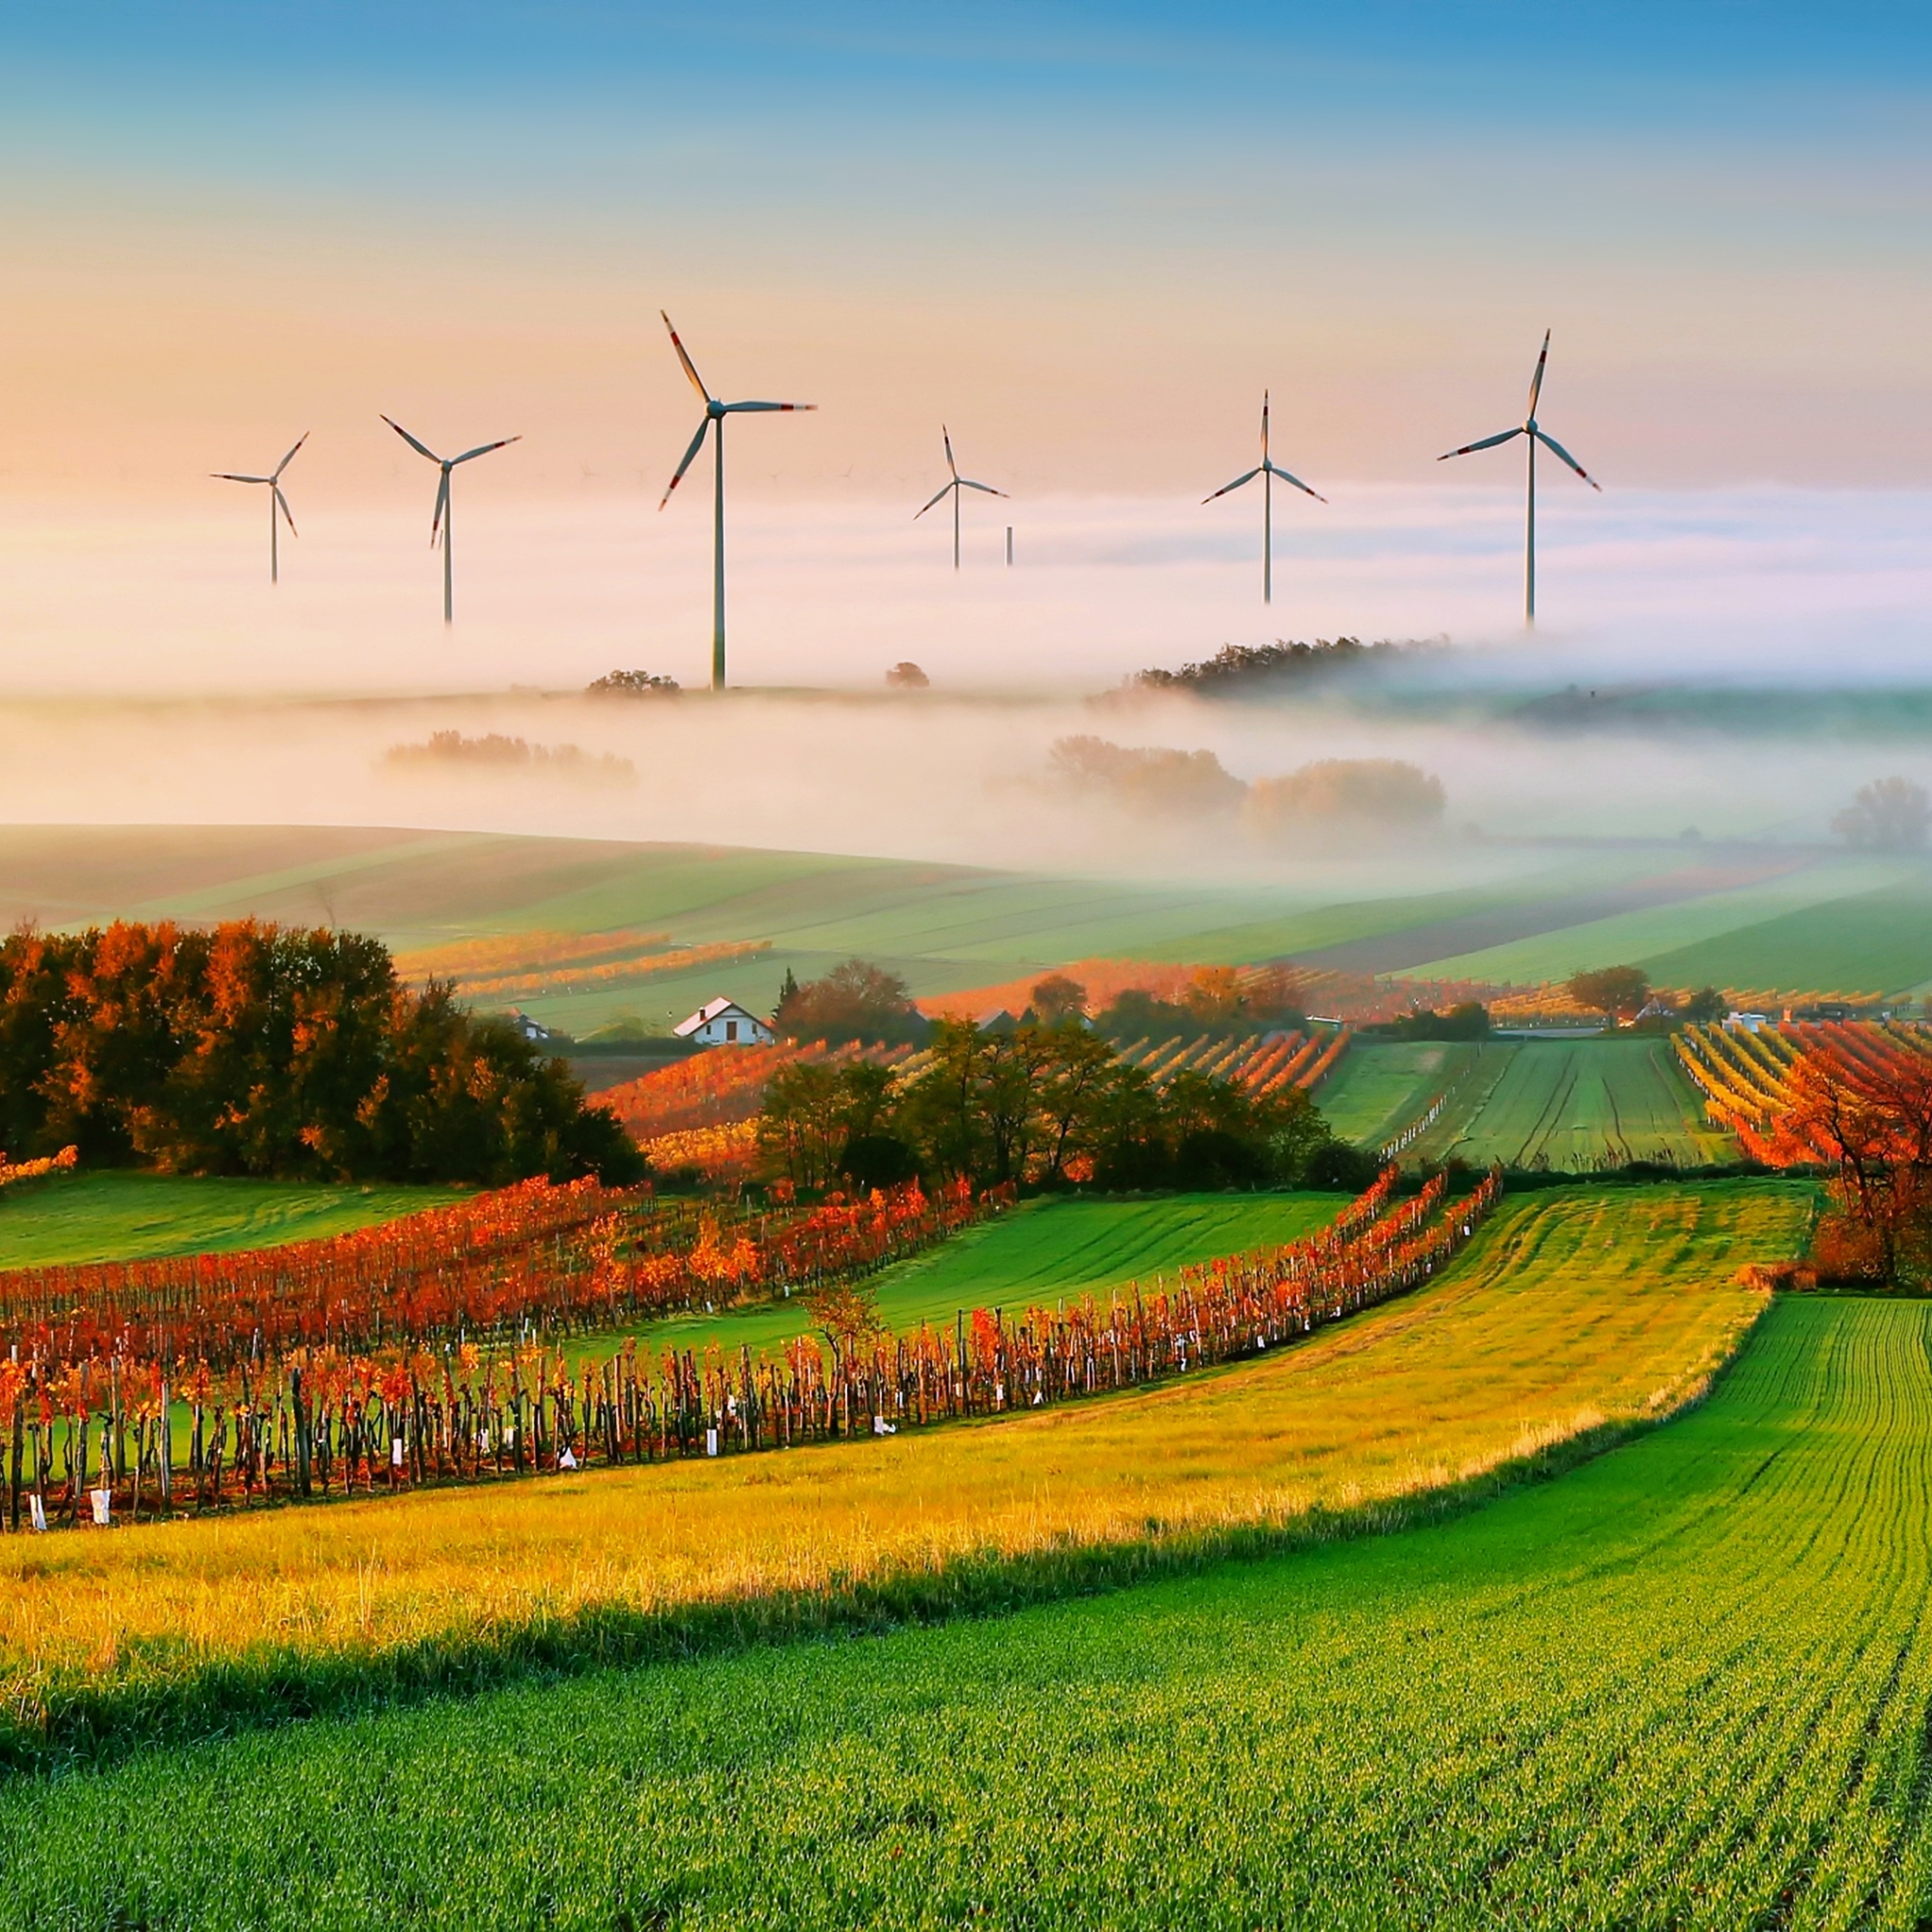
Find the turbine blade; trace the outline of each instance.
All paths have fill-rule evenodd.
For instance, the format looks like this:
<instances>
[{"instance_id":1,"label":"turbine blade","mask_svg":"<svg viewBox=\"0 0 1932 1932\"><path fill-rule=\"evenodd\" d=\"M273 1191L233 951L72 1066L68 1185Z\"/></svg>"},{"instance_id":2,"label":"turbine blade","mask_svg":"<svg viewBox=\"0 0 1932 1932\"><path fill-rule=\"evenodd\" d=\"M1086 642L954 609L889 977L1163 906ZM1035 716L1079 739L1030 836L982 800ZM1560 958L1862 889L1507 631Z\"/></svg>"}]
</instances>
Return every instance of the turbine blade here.
<instances>
[{"instance_id":1,"label":"turbine blade","mask_svg":"<svg viewBox=\"0 0 1932 1932\"><path fill-rule=\"evenodd\" d=\"M1263 465L1267 472L1314 498L1318 501L1325 503L1326 499L1296 476L1269 461Z\"/></svg>"},{"instance_id":2,"label":"turbine blade","mask_svg":"<svg viewBox=\"0 0 1932 1932\"><path fill-rule=\"evenodd\" d=\"M1270 410L1270 398L1268 391L1264 390L1264 399L1261 416L1261 453L1263 460L1263 468L1267 467L1269 452Z\"/></svg>"},{"instance_id":3,"label":"turbine blade","mask_svg":"<svg viewBox=\"0 0 1932 1932\"><path fill-rule=\"evenodd\" d=\"M480 456L507 446L522 439L520 435L495 441L471 449L450 460L452 466L465 462Z\"/></svg>"},{"instance_id":4,"label":"turbine blade","mask_svg":"<svg viewBox=\"0 0 1932 1932\"><path fill-rule=\"evenodd\" d=\"M212 478L223 480L233 480L252 484L261 484L270 483L273 479L269 477L233 473L209 473Z\"/></svg>"},{"instance_id":5,"label":"turbine blade","mask_svg":"<svg viewBox=\"0 0 1932 1932\"><path fill-rule=\"evenodd\" d=\"M703 384L691 359L683 345L666 312L660 309L660 315L664 321L674 348L684 370L692 385L708 407L712 399Z\"/></svg>"},{"instance_id":6,"label":"turbine blade","mask_svg":"<svg viewBox=\"0 0 1932 1932\"><path fill-rule=\"evenodd\" d=\"M1527 413L1528 419L1534 419L1548 356L1551 331L1546 329L1545 340L1538 358L1530 388Z\"/></svg>"},{"instance_id":7,"label":"turbine blade","mask_svg":"<svg viewBox=\"0 0 1932 1932\"><path fill-rule=\"evenodd\" d=\"M1543 443L1581 478L1601 493L1601 487L1561 445L1545 432L1539 428L1535 433L1536 438Z\"/></svg>"},{"instance_id":8,"label":"turbine blade","mask_svg":"<svg viewBox=\"0 0 1932 1932\"><path fill-rule=\"evenodd\" d=\"M958 479L960 487L981 491L1000 497L1006 497L1008 493L990 486L962 477Z\"/></svg>"},{"instance_id":9,"label":"turbine blade","mask_svg":"<svg viewBox=\"0 0 1932 1932\"><path fill-rule=\"evenodd\" d=\"M1439 460L1444 460L1504 443L1525 433L1522 428L1513 428L1506 432L1477 441L1444 454Z\"/></svg>"},{"instance_id":10,"label":"turbine blade","mask_svg":"<svg viewBox=\"0 0 1932 1932\"><path fill-rule=\"evenodd\" d=\"M949 429L942 424L942 439L949 471L956 479L958 475L953 450L950 441Z\"/></svg>"},{"instance_id":11,"label":"turbine blade","mask_svg":"<svg viewBox=\"0 0 1932 1932\"><path fill-rule=\"evenodd\" d=\"M277 480L293 458L308 440L309 432L305 432L297 441L288 452L275 470L272 480Z\"/></svg>"},{"instance_id":12,"label":"turbine blade","mask_svg":"<svg viewBox=\"0 0 1932 1932\"><path fill-rule=\"evenodd\" d=\"M817 405L765 401L741 401L720 406L726 413L746 412L808 412L816 409Z\"/></svg>"},{"instance_id":13,"label":"turbine blade","mask_svg":"<svg viewBox=\"0 0 1932 1932\"><path fill-rule=\"evenodd\" d=\"M1261 474L1261 468L1257 465L1204 499L1204 503L1211 502L1241 487L1257 475Z\"/></svg>"},{"instance_id":14,"label":"turbine blade","mask_svg":"<svg viewBox=\"0 0 1932 1932\"><path fill-rule=\"evenodd\" d=\"M299 535L287 500L278 484L272 486L275 501L287 524L291 535Z\"/></svg>"},{"instance_id":15,"label":"turbine blade","mask_svg":"<svg viewBox=\"0 0 1932 1932\"><path fill-rule=\"evenodd\" d=\"M441 459L423 442L392 420L382 414L381 420L386 423L416 451L431 461L440 463Z\"/></svg>"},{"instance_id":16,"label":"turbine blade","mask_svg":"<svg viewBox=\"0 0 1932 1932\"><path fill-rule=\"evenodd\" d=\"M699 453L710 425L710 419L708 415L701 421L699 428L684 455L660 501L660 511L666 506L678 484Z\"/></svg>"},{"instance_id":17,"label":"turbine blade","mask_svg":"<svg viewBox=\"0 0 1932 1932\"><path fill-rule=\"evenodd\" d=\"M445 468L441 474L433 516L430 544L432 548L436 547L442 530L450 491L450 474Z\"/></svg>"},{"instance_id":18,"label":"turbine blade","mask_svg":"<svg viewBox=\"0 0 1932 1932\"><path fill-rule=\"evenodd\" d=\"M946 485L941 487L928 502L923 506L921 509L915 512L914 522L946 497L956 487L955 482L950 482Z\"/></svg>"}]
</instances>

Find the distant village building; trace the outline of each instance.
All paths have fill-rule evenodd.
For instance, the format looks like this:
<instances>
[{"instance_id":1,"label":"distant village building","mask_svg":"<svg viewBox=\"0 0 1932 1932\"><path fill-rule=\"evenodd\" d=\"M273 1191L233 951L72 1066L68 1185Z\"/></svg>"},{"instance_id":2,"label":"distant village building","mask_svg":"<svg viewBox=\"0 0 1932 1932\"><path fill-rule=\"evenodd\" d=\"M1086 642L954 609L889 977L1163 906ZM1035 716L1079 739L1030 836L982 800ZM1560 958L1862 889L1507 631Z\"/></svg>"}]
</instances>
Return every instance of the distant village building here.
<instances>
[{"instance_id":1,"label":"distant village building","mask_svg":"<svg viewBox=\"0 0 1932 1932\"><path fill-rule=\"evenodd\" d=\"M724 1044L774 1044L776 1038L771 1026L734 1002L723 997L711 1000L674 1028L675 1036L703 1046Z\"/></svg>"},{"instance_id":2,"label":"distant village building","mask_svg":"<svg viewBox=\"0 0 1932 1932\"><path fill-rule=\"evenodd\" d=\"M558 1037L552 1030L545 1027L519 1008L512 1008L508 1015L510 1023L525 1041L540 1044L550 1042Z\"/></svg>"}]
</instances>

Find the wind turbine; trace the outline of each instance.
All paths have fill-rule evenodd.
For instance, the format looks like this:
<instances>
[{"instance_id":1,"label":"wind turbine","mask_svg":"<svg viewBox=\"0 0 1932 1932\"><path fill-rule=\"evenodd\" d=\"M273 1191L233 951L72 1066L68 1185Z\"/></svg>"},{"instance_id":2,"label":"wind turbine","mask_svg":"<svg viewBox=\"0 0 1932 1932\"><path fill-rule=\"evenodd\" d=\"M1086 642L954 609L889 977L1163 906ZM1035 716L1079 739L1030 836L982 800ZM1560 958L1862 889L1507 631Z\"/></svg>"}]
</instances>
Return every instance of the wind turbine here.
<instances>
[{"instance_id":1,"label":"wind turbine","mask_svg":"<svg viewBox=\"0 0 1932 1932\"><path fill-rule=\"evenodd\" d=\"M659 310L680 364L705 404L705 416L659 503L660 512L700 451L708 433L715 429L714 562L714 611L712 689L723 691L725 685L724 422L730 413L810 411L817 406L766 401L723 402L713 397L704 385L666 312Z\"/></svg>"},{"instance_id":2,"label":"wind turbine","mask_svg":"<svg viewBox=\"0 0 1932 1932\"><path fill-rule=\"evenodd\" d=\"M942 439L951 479L913 516L915 522L950 493L953 497L954 559L956 572L960 568L960 492L967 488L1004 498L1008 493L984 484L962 477L958 472L950 441L949 430L942 424Z\"/></svg>"},{"instance_id":3,"label":"wind turbine","mask_svg":"<svg viewBox=\"0 0 1932 1932\"><path fill-rule=\"evenodd\" d=\"M440 468L440 479L435 503L430 541L433 548L441 541L443 552L443 582L444 624L453 622L453 573L451 544L451 475L455 467L520 441L520 435L499 440L473 448L453 458L442 458L394 421L382 414L381 418L410 446Z\"/></svg>"},{"instance_id":4,"label":"wind turbine","mask_svg":"<svg viewBox=\"0 0 1932 1932\"><path fill-rule=\"evenodd\" d=\"M1209 503L1242 487L1258 475L1264 481L1264 532L1263 561L1264 603L1272 603L1272 482L1276 476L1324 504L1327 500L1290 473L1272 462L1269 451L1269 393L1264 390L1260 438L1261 462L1210 495L1203 503Z\"/></svg>"},{"instance_id":5,"label":"wind turbine","mask_svg":"<svg viewBox=\"0 0 1932 1932\"><path fill-rule=\"evenodd\" d=\"M278 516L287 520L291 535L297 533L286 498L280 487L280 477L307 440L308 432L305 432L269 476L235 473L209 473L217 479L266 486L270 490L271 524L271 569L272 584L278 583Z\"/></svg>"},{"instance_id":6,"label":"wind turbine","mask_svg":"<svg viewBox=\"0 0 1932 1932\"><path fill-rule=\"evenodd\" d=\"M1439 461L1505 443L1520 435L1527 439L1525 574L1525 625L1533 628L1535 619L1535 572L1536 445L1540 441L1581 478L1601 493L1601 488L1562 446L1537 425L1536 411L1548 357L1551 333L1548 329L1533 375L1524 424L1444 454Z\"/></svg>"}]
</instances>

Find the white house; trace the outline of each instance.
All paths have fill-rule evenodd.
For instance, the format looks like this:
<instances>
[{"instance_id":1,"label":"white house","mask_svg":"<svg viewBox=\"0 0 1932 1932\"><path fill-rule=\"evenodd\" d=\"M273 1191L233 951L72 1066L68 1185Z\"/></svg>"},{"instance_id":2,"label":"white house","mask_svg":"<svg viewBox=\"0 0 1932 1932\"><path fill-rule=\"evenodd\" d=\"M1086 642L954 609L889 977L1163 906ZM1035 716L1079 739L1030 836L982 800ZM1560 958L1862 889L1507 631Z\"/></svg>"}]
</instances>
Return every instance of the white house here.
<instances>
[{"instance_id":1,"label":"white house","mask_svg":"<svg viewBox=\"0 0 1932 1932\"><path fill-rule=\"evenodd\" d=\"M512 1008L508 1014L510 1022L524 1039L533 1043L541 1044L550 1041L558 1037L552 1030L545 1027L519 1008Z\"/></svg>"},{"instance_id":2,"label":"white house","mask_svg":"<svg viewBox=\"0 0 1932 1932\"><path fill-rule=\"evenodd\" d=\"M731 1000L721 997L708 1002L673 1029L675 1036L704 1046L731 1043L771 1045L776 1039L771 1026Z\"/></svg>"}]
</instances>

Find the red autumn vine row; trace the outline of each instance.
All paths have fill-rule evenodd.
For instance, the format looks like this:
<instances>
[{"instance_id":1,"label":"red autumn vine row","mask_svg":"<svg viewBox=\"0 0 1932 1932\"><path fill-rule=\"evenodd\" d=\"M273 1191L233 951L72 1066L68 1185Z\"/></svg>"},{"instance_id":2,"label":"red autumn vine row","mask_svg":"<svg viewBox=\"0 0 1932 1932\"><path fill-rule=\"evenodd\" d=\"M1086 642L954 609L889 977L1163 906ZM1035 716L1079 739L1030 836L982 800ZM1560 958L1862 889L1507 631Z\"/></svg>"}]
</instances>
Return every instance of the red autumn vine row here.
<instances>
[{"instance_id":1,"label":"red autumn vine row","mask_svg":"<svg viewBox=\"0 0 1932 1932\"><path fill-rule=\"evenodd\" d=\"M633 1341L600 1360L572 1361L561 1349L519 1344L492 1351L465 1341L361 1354L305 1346L218 1372L124 1355L77 1362L0 1362L0 1427L9 1426L8 1523L43 1524L359 1491L769 1449L1035 1407L1160 1379L1266 1351L1425 1281L1473 1233L1501 1191L1493 1174L1462 1201L1447 1203L1441 1175L1414 1197L1394 1200L1392 1169L1317 1235L1183 1269L1174 1281L1014 1317L980 1308L940 1329L850 1338L835 1348L803 1336L774 1356L665 1350L656 1365Z\"/></svg>"}]
</instances>

